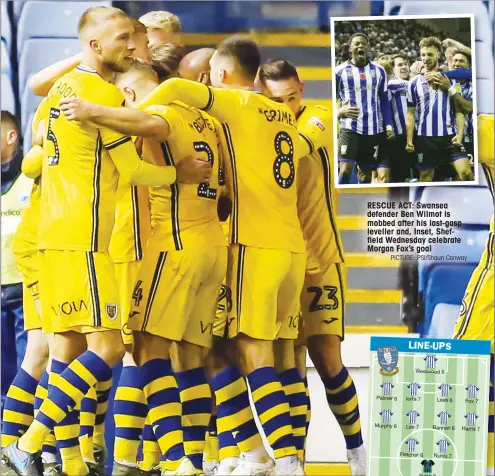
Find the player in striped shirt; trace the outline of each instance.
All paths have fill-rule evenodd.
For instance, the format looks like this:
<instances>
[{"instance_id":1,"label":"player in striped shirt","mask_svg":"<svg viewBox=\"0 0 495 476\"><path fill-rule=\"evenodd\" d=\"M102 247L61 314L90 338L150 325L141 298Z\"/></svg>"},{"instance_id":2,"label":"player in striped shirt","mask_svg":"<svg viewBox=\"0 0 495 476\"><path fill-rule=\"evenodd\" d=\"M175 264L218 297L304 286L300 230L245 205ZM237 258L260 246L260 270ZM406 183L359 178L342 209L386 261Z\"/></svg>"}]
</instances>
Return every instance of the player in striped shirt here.
<instances>
[{"instance_id":1,"label":"player in striped shirt","mask_svg":"<svg viewBox=\"0 0 495 476\"><path fill-rule=\"evenodd\" d=\"M407 138L406 151L417 153L418 168L420 181L425 182L432 181L435 169L444 163L452 163L460 179L464 181L472 181L474 177L470 165L468 156L462 144L464 133L464 113L456 110L450 98L455 94L455 87L451 87L447 92L428 82L425 75L418 75L410 81L408 92L408 108L406 124ZM439 68L438 63L442 48L440 40L435 37L428 37L422 39L419 45L421 58L427 72L437 72ZM413 144L413 138L415 132L416 138Z\"/></svg>"},{"instance_id":2,"label":"player in striped shirt","mask_svg":"<svg viewBox=\"0 0 495 476\"><path fill-rule=\"evenodd\" d=\"M451 389L452 389L452 386L448 384L441 384L438 388L441 392L441 397L443 398L447 398Z\"/></svg>"},{"instance_id":3,"label":"player in striped shirt","mask_svg":"<svg viewBox=\"0 0 495 476\"><path fill-rule=\"evenodd\" d=\"M382 387L384 396L388 396L392 394L392 388L394 388L394 386L392 383L386 382L380 385L380 387Z\"/></svg>"},{"instance_id":4,"label":"player in striped shirt","mask_svg":"<svg viewBox=\"0 0 495 476\"><path fill-rule=\"evenodd\" d=\"M416 424L416 420L420 415L420 413L419 412L415 410L412 410L406 413L407 414L405 415L409 417L409 424Z\"/></svg>"},{"instance_id":5,"label":"player in striped shirt","mask_svg":"<svg viewBox=\"0 0 495 476\"><path fill-rule=\"evenodd\" d=\"M407 92L410 76L410 66L408 56L399 53L392 57L393 77L388 83L388 94L391 106L394 137L389 146L390 150L391 172L391 183L397 183L404 182L414 177L415 167L414 155L406 151L406 125L407 103Z\"/></svg>"},{"instance_id":6,"label":"player in striped shirt","mask_svg":"<svg viewBox=\"0 0 495 476\"><path fill-rule=\"evenodd\" d=\"M467 418L467 425L470 426L474 426L476 423L476 419L478 419L479 418L477 414L473 412L471 412L465 415L466 420Z\"/></svg>"},{"instance_id":7,"label":"player in striped shirt","mask_svg":"<svg viewBox=\"0 0 495 476\"><path fill-rule=\"evenodd\" d=\"M477 394L478 390L479 392L479 387L475 385L470 384L468 385L467 385L465 389L468 393L468 398L476 398Z\"/></svg>"},{"instance_id":8,"label":"player in striped shirt","mask_svg":"<svg viewBox=\"0 0 495 476\"><path fill-rule=\"evenodd\" d=\"M404 442L408 445L408 451L411 453L415 452L416 448L416 445L418 445L420 441L415 438L410 438Z\"/></svg>"},{"instance_id":9,"label":"player in striped shirt","mask_svg":"<svg viewBox=\"0 0 495 476\"><path fill-rule=\"evenodd\" d=\"M391 420L391 415L392 417L393 413L391 410L383 410L379 413L382 417L382 423L385 424L389 424Z\"/></svg>"},{"instance_id":10,"label":"player in striped shirt","mask_svg":"<svg viewBox=\"0 0 495 476\"><path fill-rule=\"evenodd\" d=\"M422 388L420 387L422 386L418 383L414 383L414 382L407 385L407 389L408 387L410 391L410 396L415 397L417 394L418 389Z\"/></svg>"},{"instance_id":11,"label":"player in striped shirt","mask_svg":"<svg viewBox=\"0 0 495 476\"><path fill-rule=\"evenodd\" d=\"M439 448L440 453L447 453L448 448L451 444L448 440L444 439L438 440L436 444L440 447Z\"/></svg>"},{"instance_id":12,"label":"player in striped shirt","mask_svg":"<svg viewBox=\"0 0 495 476\"><path fill-rule=\"evenodd\" d=\"M422 360L425 360L427 369L433 369L435 368L435 364L438 359L434 356L429 355L431 356L427 356Z\"/></svg>"},{"instance_id":13,"label":"player in striped shirt","mask_svg":"<svg viewBox=\"0 0 495 476\"><path fill-rule=\"evenodd\" d=\"M385 182L388 175L388 161L383 157L379 160L379 145L382 140L385 126L388 139L393 136L390 107L387 91L387 77L384 68L368 59L368 51L369 41L365 34L356 33L348 40L350 59L337 67L336 72L336 82L337 100L340 105L338 112L340 127L338 150L338 155L340 166L339 183L348 183L354 164L357 164L361 182L370 183L373 169L377 171L377 182Z\"/></svg>"},{"instance_id":14,"label":"player in striped shirt","mask_svg":"<svg viewBox=\"0 0 495 476\"><path fill-rule=\"evenodd\" d=\"M448 421L451 416L451 415L449 412L443 411L436 416L440 418L440 424L443 425L447 425L448 423Z\"/></svg>"}]
</instances>

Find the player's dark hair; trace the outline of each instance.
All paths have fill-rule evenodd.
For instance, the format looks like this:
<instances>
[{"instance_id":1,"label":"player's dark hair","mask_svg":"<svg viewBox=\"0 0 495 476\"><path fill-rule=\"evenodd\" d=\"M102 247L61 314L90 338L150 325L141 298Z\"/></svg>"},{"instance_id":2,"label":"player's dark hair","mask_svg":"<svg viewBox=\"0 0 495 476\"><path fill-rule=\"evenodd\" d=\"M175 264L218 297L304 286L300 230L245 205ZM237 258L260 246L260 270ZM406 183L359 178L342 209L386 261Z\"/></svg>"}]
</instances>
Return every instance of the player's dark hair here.
<instances>
[{"instance_id":1,"label":"player's dark hair","mask_svg":"<svg viewBox=\"0 0 495 476\"><path fill-rule=\"evenodd\" d=\"M163 81L171 76L175 75L178 70L181 61L185 55L185 49L182 47L172 43L166 43L155 46L152 52L152 65L158 75L159 81Z\"/></svg>"},{"instance_id":2,"label":"player's dark hair","mask_svg":"<svg viewBox=\"0 0 495 476\"><path fill-rule=\"evenodd\" d=\"M233 58L237 61L239 66L243 72L245 76L254 81L258 72L261 60L260 53L256 42L247 37L239 35L235 35L224 40L218 47L216 51L217 55L225 56Z\"/></svg>"},{"instance_id":3,"label":"player's dark hair","mask_svg":"<svg viewBox=\"0 0 495 476\"><path fill-rule=\"evenodd\" d=\"M20 137L21 131L20 123L16 116L14 115L10 112L6 110L1 110L1 121L2 127L6 126L6 127L14 129L19 137Z\"/></svg>"},{"instance_id":4,"label":"player's dark hair","mask_svg":"<svg viewBox=\"0 0 495 476\"><path fill-rule=\"evenodd\" d=\"M404 60L408 63L409 63L409 59L406 55L399 53L397 54L396 54L391 57L392 65L394 68L395 66L395 60L399 58L400 58Z\"/></svg>"},{"instance_id":5,"label":"player's dark hair","mask_svg":"<svg viewBox=\"0 0 495 476\"><path fill-rule=\"evenodd\" d=\"M428 47L435 47L440 53L442 50L442 44L441 40L437 37L429 36L431 37L426 37L421 40L419 44L419 48Z\"/></svg>"},{"instance_id":6,"label":"player's dark hair","mask_svg":"<svg viewBox=\"0 0 495 476\"><path fill-rule=\"evenodd\" d=\"M473 64L472 63L472 58L470 54L464 51L459 49L455 49L452 54L452 59L455 55L459 54L463 55L467 60L469 65Z\"/></svg>"},{"instance_id":7,"label":"player's dark hair","mask_svg":"<svg viewBox=\"0 0 495 476\"><path fill-rule=\"evenodd\" d=\"M269 80L275 81L288 79L295 78L298 82L300 81L298 73L296 68L293 64L286 60L277 59L279 60L269 60L260 66L258 75L260 82L264 85Z\"/></svg>"},{"instance_id":8,"label":"player's dark hair","mask_svg":"<svg viewBox=\"0 0 495 476\"><path fill-rule=\"evenodd\" d=\"M358 32L351 35L351 36L348 41L348 45L350 48L353 39L357 37L362 37L367 41L365 42L369 43L369 40L367 36L363 33Z\"/></svg>"}]
</instances>

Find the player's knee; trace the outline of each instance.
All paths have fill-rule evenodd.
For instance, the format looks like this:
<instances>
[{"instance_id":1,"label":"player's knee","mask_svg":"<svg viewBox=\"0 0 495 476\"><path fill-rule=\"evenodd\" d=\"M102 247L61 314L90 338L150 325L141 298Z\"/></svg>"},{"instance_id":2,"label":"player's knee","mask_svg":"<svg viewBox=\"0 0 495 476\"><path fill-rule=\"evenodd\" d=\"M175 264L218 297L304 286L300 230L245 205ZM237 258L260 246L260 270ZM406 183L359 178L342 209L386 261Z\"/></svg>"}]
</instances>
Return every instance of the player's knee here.
<instances>
[{"instance_id":1,"label":"player's knee","mask_svg":"<svg viewBox=\"0 0 495 476\"><path fill-rule=\"evenodd\" d=\"M121 330L108 330L110 331L97 332L89 334L87 338L88 342L88 350L92 351L95 353L111 367L113 367L123 360L125 353L125 348L120 331Z\"/></svg>"},{"instance_id":2,"label":"player's knee","mask_svg":"<svg viewBox=\"0 0 495 476\"><path fill-rule=\"evenodd\" d=\"M281 373L289 369L296 367L294 344L294 341L289 339L277 339L274 343L274 354L275 366L277 373Z\"/></svg>"},{"instance_id":3,"label":"player's knee","mask_svg":"<svg viewBox=\"0 0 495 476\"><path fill-rule=\"evenodd\" d=\"M240 334L236 337L237 355L237 363L240 371L245 375L252 373L255 370L262 367L274 367L273 342L250 338L248 335Z\"/></svg>"},{"instance_id":4,"label":"player's knee","mask_svg":"<svg viewBox=\"0 0 495 476\"><path fill-rule=\"evenodd\" d=\"M300 345L298 345L294 348L294 352L296 367L301 375L302 377L306 376L307 370L306 364L307 346L304 344Z\"/></svg>"},{"instance_id":5,"label":"player's knee","mask_svg":"<svg viewBox=\"0 0 495 476\"><path fill-rule=\"evenodd\" d=\"M39 380L46 368L49 356L48 338L42 333L40 329L36 329L28 332L28 341L25 354L22 365L22 368L32 376Z\"/></svg>"},{"instance_id":6,"label":"player's knee","mask_svg":"<svg viewBox=\"0 0 495 476\"><path fill-rule=\"evenodd\" d=\"M325 378L337 376L343 367L341 356L341 341L339 336L333 335L317 335L308 337L308 350L312 361L320 376Z\"/></svg>"},{"instance_id":7,"label":"player's knee","mask_svg":"<svg viewBox=\"0 0 495 476\"><path fill-rule=\"evenodd\" d=\"M203 367L207 351L205 348L188 342L182 341L176 345L175 359L173 356L172 359L173 367L175 372L182 372L200 367Z\"/></svg>"},{"instance_id":8,"label":"player's knee","mask_svg":"<svg viewBox=\"0 0 495 476\"><path fill-rule=\"evenodd\" d=\"M134 339L133 356L135 361L138 366L142 366L148 361L156 359L170 359L170 349L172 345L172 341L146 332L136 331L134 333Z\"/></svg>"},{"instance_id":9,"label":"player's knee","mask_svg":"<svg viewBox=\"0 0 495 476\"><path fill-rule=\"evenodd\" d=\"M339 168L339 174L342 176L346 177L350 177L352 173L353 168L353 164L348 162L341 162Z\"/></svg>"},{"instance_id":10,"label":"player's knee","mask_svg":"<svg viewBox=\"0 0 495 476\"><path fill-rule=\"evenodd\" d=\"M377 182L380 183L389 183L390 181L390 173L389 169L379 169L377 172Z\"/></svg>"},{"instance_id":11,"label":"player's knee","mask_svg":"<svg viewBox=\"0 0 495 476\"><path fill-rule=\"evenodd\" d=\"M219 337L214 337L212 346L209 350L204 362L208 377L211 378L215 376L223 370L233 365L233 360L230 355L229 349L233 344L233 342Z\"/></svg>"},{"instance_id":12,"label":"player's knee","mask_svg":"<svg viewBox=\"0 0 495 476\"><path fill-rule=\"evenodd\" d=\"M459 179L462 181L472 181L474 180L474 176L473 173L470 168L466 168L468 169L465 169L458 171Z\"/></svg>"}]
</instances>

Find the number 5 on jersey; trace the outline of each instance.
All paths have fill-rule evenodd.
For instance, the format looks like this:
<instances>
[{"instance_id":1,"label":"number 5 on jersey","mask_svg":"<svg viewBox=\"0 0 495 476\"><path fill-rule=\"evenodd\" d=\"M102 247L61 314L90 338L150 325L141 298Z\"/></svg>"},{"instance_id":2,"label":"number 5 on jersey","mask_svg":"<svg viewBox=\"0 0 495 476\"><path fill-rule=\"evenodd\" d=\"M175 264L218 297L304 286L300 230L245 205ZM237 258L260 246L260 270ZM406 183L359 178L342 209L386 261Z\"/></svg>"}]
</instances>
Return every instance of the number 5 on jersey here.
<instances>
[{"instance_id":1,"label":"number 5 on jersey","mask_svg":"<svg viewBox=\"0 0 495 476\"><path fill-rule=\"evenodd\" d=\"M53 142L54 146L54 154L48 156L48 166L55 166L59 164L60 154L58 143L57 139L54 132L52 128L53 121L60 117L60 110L55 108L50 108L50 115L48 125L47 140Z\"/></svg>"}]
</instances>

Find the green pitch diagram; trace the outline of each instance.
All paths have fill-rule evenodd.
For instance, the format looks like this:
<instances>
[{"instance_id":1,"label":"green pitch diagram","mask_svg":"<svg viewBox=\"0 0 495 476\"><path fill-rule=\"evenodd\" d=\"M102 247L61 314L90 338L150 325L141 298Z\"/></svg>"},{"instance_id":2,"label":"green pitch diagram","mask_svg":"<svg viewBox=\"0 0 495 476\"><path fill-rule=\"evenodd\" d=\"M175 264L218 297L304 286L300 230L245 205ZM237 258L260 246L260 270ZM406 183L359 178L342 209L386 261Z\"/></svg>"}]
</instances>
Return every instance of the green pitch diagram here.
<instances>
[{"instance_id":1,"label":"green pitch diagram","mask_svg":"<svg viewBox=\"0 0 495 476\"><path fill-rule=\"evenodd\" d=\"M490 346L489 341L474 341L384 337L371 337L370 376L368 462L368 476L486 476L489 388Z\"/></svg>"}]
</instances>

